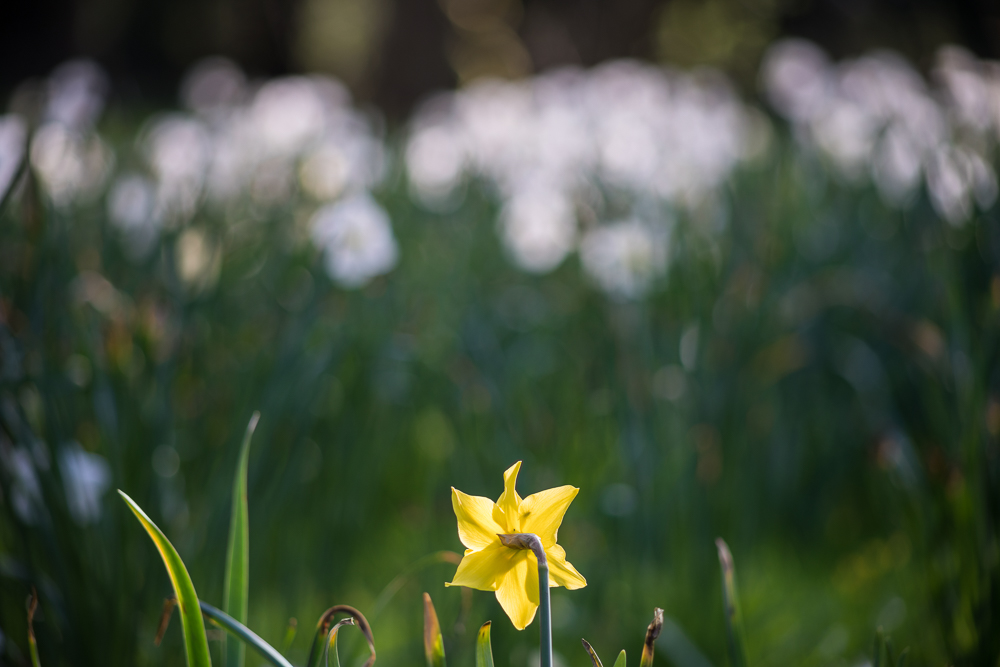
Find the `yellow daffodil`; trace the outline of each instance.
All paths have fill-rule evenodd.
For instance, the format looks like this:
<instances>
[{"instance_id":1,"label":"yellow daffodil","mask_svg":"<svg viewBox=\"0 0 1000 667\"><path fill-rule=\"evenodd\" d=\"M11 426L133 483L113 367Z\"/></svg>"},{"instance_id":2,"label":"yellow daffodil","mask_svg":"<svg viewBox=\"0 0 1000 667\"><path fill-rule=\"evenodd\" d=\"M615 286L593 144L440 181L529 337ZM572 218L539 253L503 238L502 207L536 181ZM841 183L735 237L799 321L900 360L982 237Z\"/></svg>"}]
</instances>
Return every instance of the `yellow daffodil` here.
<instances>
[{"instance_id":1,"label":"yellow daffodil","mask_svg":"<svg viewBox=\"0 0 1000 667\"><path fill-rule=\"evenodd\" d=\"M495 592L497 599L517 629L522 630L533 621L539 602L538 562L532 551L505 546L497 535L531 533L539 537L548 562L550 587L564 586L571 590L586 587L586 580L566 559L565 551L557 543L557 533L566 510L580 489L567 485L543 491L522 499L515 490L516 479L521 464L519 460L504 473L504 492L496 503L485 497L471 496L452 487L452 498L460 539L467 549L452 582L448 584Z\"/></svg>"}]
</instances>

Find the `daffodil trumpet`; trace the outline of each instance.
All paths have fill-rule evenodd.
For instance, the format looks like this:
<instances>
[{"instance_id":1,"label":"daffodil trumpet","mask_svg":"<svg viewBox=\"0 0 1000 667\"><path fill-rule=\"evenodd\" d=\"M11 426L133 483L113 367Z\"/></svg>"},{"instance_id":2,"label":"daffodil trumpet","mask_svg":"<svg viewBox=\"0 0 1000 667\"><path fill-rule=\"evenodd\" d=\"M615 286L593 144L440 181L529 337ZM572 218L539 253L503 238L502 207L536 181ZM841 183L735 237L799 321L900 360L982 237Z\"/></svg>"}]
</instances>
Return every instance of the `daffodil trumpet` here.
<instances>
[{"instance_id":1,"label":"daffodil trumpet","mask_svg":"<svg viewBox=\"0 0 1000 667\"><path fill-rule=\"evenodd\" d=\"M552 657L551 608L549 586L549 571L548 560L540 538L532 533L497 534L502 545L513 549L530 550L536 556L539 584L540 663L540 667L552 667Z\"/></svg>"}]
</instances>

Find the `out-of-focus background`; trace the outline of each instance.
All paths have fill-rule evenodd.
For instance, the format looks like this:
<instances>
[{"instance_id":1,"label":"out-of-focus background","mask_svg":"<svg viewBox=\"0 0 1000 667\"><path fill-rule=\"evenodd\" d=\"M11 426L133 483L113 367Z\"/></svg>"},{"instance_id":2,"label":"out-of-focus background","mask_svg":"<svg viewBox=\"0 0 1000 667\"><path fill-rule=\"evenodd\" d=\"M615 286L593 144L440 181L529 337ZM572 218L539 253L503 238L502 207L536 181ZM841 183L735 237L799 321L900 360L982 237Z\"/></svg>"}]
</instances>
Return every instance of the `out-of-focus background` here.
<instances>
[{"instance_id":1,"label":"out-of-focus background","mask_svg":"<svg viewBox=\"0 0 1000 667\"><path fill-rule=\"evenodd\" d=\"M1000 647L1000 374L1000 214L996 173L1000 126L1000 7L985 0L544 0L403 0L191 1L39 0L0 7L0 664L28 665L25 599L34 585L41 601L34 625L44 665L166 665L183 661L179 622L154 646L162 603L171 588L157 553L113 489L122 488L162 527L181 553L203 600L220 603L230 496L239 443L252 411L262 412L250 457L250 626L301 665L314 621L330 604L356 605L372 622L380 664L421 664L422 591L435 598L451 664L471 664L476 628L490 618L498 666L537 665L535 628L515 632L491 594L444 587L455 566L426 555L460 549L449 488L497 498L507 466L522 459L521 495L564 483L581 487L558 536L588 587L553 591L555 648L560 666L590 664L578 641L585 636L604 657L626 648L634 662L654 606L667 614L656 660L677 667L726 665L726 639L715 538L726 538L735 556L751 665L864 665L879 627L918 665L996 665ZM366 648L345 630L343 660L360 665Z\"/></svg>"}]
</instances>

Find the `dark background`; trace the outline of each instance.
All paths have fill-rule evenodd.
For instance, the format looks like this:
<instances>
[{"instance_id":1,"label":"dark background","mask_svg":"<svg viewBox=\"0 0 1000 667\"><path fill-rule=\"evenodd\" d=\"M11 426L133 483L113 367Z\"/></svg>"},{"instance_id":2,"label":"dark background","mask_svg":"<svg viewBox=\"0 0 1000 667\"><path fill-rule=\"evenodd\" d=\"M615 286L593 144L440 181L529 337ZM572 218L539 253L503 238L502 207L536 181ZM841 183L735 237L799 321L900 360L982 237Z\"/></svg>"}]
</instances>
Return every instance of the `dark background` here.
<instances>
[{"instance_id":1,"label":"dark background","mask_svg":"<svg viewBox=\"0 0 1000 667\"><path fill-rule=\"evenodd\" d=\"M117 94L156 105L172 102L180 78L190 65L206 55L226 55L239 62L252 76L272 76L301 71L328 71L346 80L361 100L375 104L399 120L426 94L479 74L519 75L563 64L589 65L615 57L637 57L688 66L706 64L723 68L749 91L765 44L780 36L803 36L818 43L836 59L884 46L901 52L919 67L927 68L940 44L959 43L984 58L1000 58L1000 3L982 0L437 0L16 0L0 4L0 90L8 91L26 78L44 76L65 59L80 56L93 57L111 73Z\"/></svg>"}]
</instances>

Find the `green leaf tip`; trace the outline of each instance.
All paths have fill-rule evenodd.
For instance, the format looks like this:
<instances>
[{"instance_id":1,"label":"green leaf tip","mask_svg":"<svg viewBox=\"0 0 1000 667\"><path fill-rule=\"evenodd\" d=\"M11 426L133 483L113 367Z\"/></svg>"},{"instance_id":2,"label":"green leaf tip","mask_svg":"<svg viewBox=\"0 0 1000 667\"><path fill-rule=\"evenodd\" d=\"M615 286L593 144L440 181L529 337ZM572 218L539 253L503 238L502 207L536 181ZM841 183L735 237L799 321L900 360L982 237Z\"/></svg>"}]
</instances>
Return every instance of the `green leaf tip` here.
<instances>
[{"instance_id":1,"label":"green leaf tip","mask_svg":"<svg viewBox=\"0 0 1000 667\"><path fill-rule=\"evenodd\" d=\"M614 667L626 667L626 652L623 648L619 654L614 664Z\"/></svg>"},{"instance_id":2,"label":"green leaf tip","mask_svg":"<svg viewBox=\"0 0 1000 667\"><path fill-rule=\"evenodd\" d=\"M176 596L181 617L187 663L189 667L210 667L211 663L204 623L195 589L185 566L177 551L159 528L129 496L119 489L119 494L132 511L154 543L162 558Z\"/></svg>"},{"instance_id":3,"label":"green leaf tip","mask_svg":"<svg viewBox=\"0 0 1000 667\"><path fill-rule=\"evenodd\" d=\"M347 605L335 605L324 612L317 623L312 645L306 667L319 667L325 652L328 639L328 634L335 615L339 613L347 614L354 619L355 624L365 637L370 651L370 657L363 667L372 667L376 659L376 655L373 636L370 625L364 615L356 609Z\"/></svg>"},{"instance_id":4,"label":"green leaf tip","mask_svg":"<svg viewBox=\"0 0 1000 667\"><path fill-rule=\"evenodd\" d=\"M477 639L476 656L476 667L494 667L491 645L490 630L491 632L491 621L487 621L480 628Z\"/></svg>"},{"instance_id":5,"label":"green leaf tip","mask_svg":"<svg viewBox=\"0 0 1000 667\"><path fill-rule=\"evenodd\" d=\"M733 667L747 667L743 627L735 580L735 571L734 562L730 551L726 543L722 538L718 538L716 542L722 579L722 589L729 650L731 661Z\"/></svg>"},{"instance_id":6,"label":"green leaf tip","mask_svg":"<svg viewBox=\"0 0 1000 667\"><path fill-rule=\"evenodd\" d=\"M592 661L594 667L603 667L602 663L596 652L588 641L584 639L581 639L582 644L585 649L590 657Z\"/></svg>"},{"instance_id":7,"label":"green leaf tip","mask_svg":"<svg viewBox=\"0 0 1000 667\"><path fill-rule=\"evenodd\" d=\"M250 419L242 442L233 485L230 528L228 538L223 600L224 611L239 622L245 624L248 618L249 562L249 525L247 485L250 443L261 414L255 410ZM225 649L222 654L224 667L243 667L245 660L245 645L234 638L226 636L224 643Z\"/></svg>"},{"instance_id":8,"label":"green leaf tip","mask_svg":"<svg viewBox=\"0 0 1000 667\"><path fill-rule=\"evenodd\" d=\"M425 655L428 667L442 667L446 666L443 638L435 608L429 595L426 591L423 595L424 617L424 641Z\"/></svg>"},{"instance_id":9,"label":"green leaf tip","mask_svg":"<svg viewBox=\"0 0 1000 667\"><path fill-rule=\"evenodd\" d=\"M326 644L325 655L325 667L331 667L330 660L330 656L333 656L333 667L340 667L339 656L337 648L337 641L340 628L346 625L355 625L354 619L349 617L338 622L331 627Z\"/></svg>"}]
</instances>

